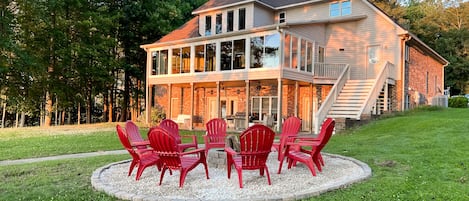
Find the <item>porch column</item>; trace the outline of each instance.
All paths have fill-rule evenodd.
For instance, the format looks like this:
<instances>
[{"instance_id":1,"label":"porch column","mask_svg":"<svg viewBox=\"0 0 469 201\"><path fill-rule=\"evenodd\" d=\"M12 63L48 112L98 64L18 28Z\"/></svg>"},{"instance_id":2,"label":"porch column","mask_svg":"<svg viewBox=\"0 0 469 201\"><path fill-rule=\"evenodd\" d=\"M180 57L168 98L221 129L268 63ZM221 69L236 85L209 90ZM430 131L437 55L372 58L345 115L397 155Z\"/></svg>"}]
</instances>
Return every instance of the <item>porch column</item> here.
<instances>
[{"instance_id":1,"label":"porch column","mask_svg":"<svg viewBox=\"0 0 469 201\"><path fill-rule=\"evenodd\" d=\"M299 86L298 81L295 81L295 88L294 103L294 114L297 118L298 116L298 100Z\"/></svg>"},{"instance_id":2,"label":"porch column","mask_svg":"<svg viewBox=\"0 0 469 201\"><path fill-rule=\"evenodd\" d=\"M220 118L221 118L221 112L220 103L221 99L220 94L220 82L218 81L216 82L217 88L217 117Z\"/></svg>"},{"instance_id":3,"label":"porch column","mask_svg":"<svg viewBox=\"0 0 469 201\"><path fill-rule=\"evenodd\" d=\"M146 89L147 87L146 93L145 106L146 104L145 113L146 113L145 118L145 124L150 127L151 121L151 108L153 103L151 102L152 98L150 95L153 94L152 91L152 85L146 84Z\"/></svg>"},{"instance_id":4,"label":"porch column","mask_svg":"<svg viewBox=\"0 0 469 201\"><path fill-rule=\"evenodd\" d=\"M311 101L310 104L310 111L309 111L311 116L310 119L309 126L310 124L309 128L309 132L312 133L313 133L313 129L314 115L314 110L315 112L314 106L313 99L314 101L313 89L313 85L311 82L309 88Z\"/></svg>"},{"instance_id":5,"label":"porch column","mask_svg":"<svg viewBox=\"0 0 469 201\"><path fill-rule=\"evenodd\" d=\"M192 82L190 83L191 91L191 108L190 112L191 110L190 115L191 115L190 122L190 126L189 130L193 130L193 125L194 109L194 83Z\"/></svg>"},{"instance_id":6,"label":"porch column","mask_svg":"<svg viewBox=\"0 0 469 201\"><path fill-rule=\"evenodd\" d=\"M172 91L172 84L168 84L168 110L167 110L169 114L167 114L166 118L171 119L172 115L172 105L171 101Z\"/></svg>"},{"instance_id":7,"label":"porch column","mask_svg":"<svg viewBox=\"0 0 469 201\"><path fill-rule=\"evenodd\" d=\"M280 131L283 125L283 120L282 113L283 103L282 99L283 101L282 93L283 95L282 79L280 78L278 78L277 91L277 102L278 100L277 107L277 130Z\"/></svg>"},{"instance_id":8,"label":"porch column","mask_svg":"<svg viewBox=\"0 0 469 201\"><path fill-rule=\"evenodd\" d=\"M248 128L249 126L249 116L250 100L250 81L248 80L245 81L246 85L245 83L246 91L246 98L245 102L246 100L245 107L246 105L245 110L245 128Z\"/></svg>"},{"instance_id":9,"label":"porch column","mask_svg":"<svg viewBox=\"0 0 469 201\"><path fill-rule=\"evenodd\" d=\"M388 88L388 81L386 80L384 84L384 107L383 112L387 112L388 110L388 97L389 93Z\"/></svg>"}]
</instances>

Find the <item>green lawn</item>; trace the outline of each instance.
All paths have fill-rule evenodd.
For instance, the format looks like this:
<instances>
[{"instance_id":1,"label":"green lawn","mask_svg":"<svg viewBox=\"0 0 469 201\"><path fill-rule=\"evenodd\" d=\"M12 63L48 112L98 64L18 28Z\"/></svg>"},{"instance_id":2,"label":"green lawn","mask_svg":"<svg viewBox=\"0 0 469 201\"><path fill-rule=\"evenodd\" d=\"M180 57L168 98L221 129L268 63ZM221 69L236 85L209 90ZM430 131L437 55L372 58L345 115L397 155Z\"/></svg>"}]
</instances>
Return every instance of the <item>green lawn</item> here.
<instances>
[{"instance_id":1,"label":"green lawn","mask_svg":"<svg viewBox=\"0 0 469 201\"><path fill-rule=\"evenodd\" d=\"M331 153L352 157L367 163L372 169L373 177L359 184L354 184L346 188L323 194L310 200L469 200L469 145L469 109L453 109L437 110L431 109L408 112L373 122L367 125L334 135L324 151ZM130 158L127 154L116 156L103 156L81 159L53 161L22 165L0 166L0 200L115 200L114 198L93 190L90 183L90 176L95 169L109 163ZM122 149L115 133L115 124L103 124L104 129L89 129L85 126L73 132L65 131L61 128L52 128L46 131L40 128L16 129L0 129L0 160L92 151ZM199 143L203 142L199 134Z\"/></svg>"}]
</instances>

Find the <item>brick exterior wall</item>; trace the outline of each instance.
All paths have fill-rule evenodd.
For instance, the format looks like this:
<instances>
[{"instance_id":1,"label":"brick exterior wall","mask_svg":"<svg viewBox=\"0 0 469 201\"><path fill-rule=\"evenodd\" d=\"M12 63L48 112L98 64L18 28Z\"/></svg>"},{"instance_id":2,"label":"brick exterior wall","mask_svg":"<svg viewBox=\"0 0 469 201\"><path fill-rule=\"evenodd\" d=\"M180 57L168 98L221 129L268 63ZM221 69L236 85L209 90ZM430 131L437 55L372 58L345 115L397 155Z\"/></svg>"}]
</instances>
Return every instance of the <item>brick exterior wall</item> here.
<instances>
[{"instance_id":1,"label":"brick exterior wall","mask_svg":"<svg viewBox=\"0 0 469 201\"><path fill-rule=\"evenodd\" d=\"M442 85L444 77L443 76L443 69L442 65L434 59L427 55L426 55L419 50L413 47L409 48L408 84L408 92L407 92L410 96L410 103L411 107L412 107L424 104L431 104L431 100L434 96L442 94L444 87Z\"/></svg>"}]
</instances>

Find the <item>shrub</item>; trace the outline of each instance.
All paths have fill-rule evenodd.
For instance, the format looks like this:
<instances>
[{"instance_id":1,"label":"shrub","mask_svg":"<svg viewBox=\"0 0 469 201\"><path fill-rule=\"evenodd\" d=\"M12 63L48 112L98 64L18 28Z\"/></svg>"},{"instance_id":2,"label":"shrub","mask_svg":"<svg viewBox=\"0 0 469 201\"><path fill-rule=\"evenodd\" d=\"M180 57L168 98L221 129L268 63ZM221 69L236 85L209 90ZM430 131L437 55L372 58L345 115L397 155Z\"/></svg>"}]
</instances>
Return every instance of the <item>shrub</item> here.
<instances>
[{"instance_id":1,"label":"shrub","mask_svg":"<svg viewBox=\"0 0 469 201\"><path fill-rule=\"evenodd\" d=\"M468 106L468 99L466 97L460 96L456 96L458 97L453 97L449 98L448 102L448 106L454 108L467 108Z\"/></svg>"}]
</instances>

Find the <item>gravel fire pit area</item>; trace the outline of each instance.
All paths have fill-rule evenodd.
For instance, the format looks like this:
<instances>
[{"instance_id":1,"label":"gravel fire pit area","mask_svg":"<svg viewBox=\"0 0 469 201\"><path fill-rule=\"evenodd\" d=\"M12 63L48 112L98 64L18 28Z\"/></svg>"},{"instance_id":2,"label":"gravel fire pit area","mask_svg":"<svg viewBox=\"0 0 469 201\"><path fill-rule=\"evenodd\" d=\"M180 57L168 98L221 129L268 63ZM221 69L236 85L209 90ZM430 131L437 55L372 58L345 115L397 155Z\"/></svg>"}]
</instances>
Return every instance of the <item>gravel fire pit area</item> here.
<instances>
[{"instance_id":1,"label":"gravel fire pit area","mask_svg":"<svg viewBox=\"0 0 469 201\"><path fill-rule=\"evenodd\" d=\"M371 170L368 165L355 159L338 155L323 154L325 165L321 173L317 171L317 176L313 176L308 168L300 163L295 167L287 170L287 165L284 161L281 174L277 174L279 163L277 159L277 153L273 152L269 155L268 164L272 185L268 185L267 176L260 176L258 170L243 170L243 189L239 188L238 175L233 167L231 179L227 179L227 171L222 159L224 153L216 150L210 150L208 157L209 175L210 179L206 179L203 165L198 166L187 174L183 188L178 188L180 171L173 171L172 175L167 171L163 179L162 185L158 186L160 173L155 166L146 168L139 181L135 180L136 169L130 177L127 177L130 160L109 164L94 171L90 181L95 189L124 200L250 200L298 200L318 195L325 192L344 187L371 177ZM214 164L215 160L224 164Z\"/></svg>"}]
</instances>

